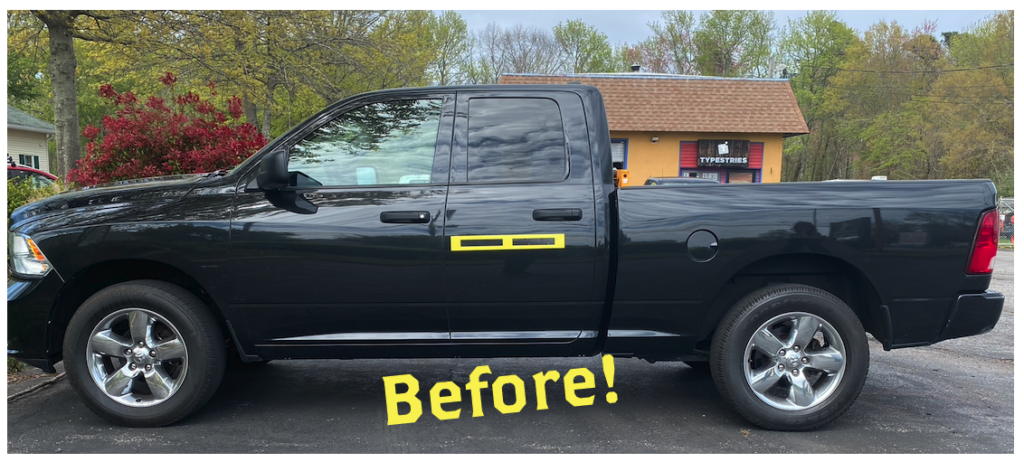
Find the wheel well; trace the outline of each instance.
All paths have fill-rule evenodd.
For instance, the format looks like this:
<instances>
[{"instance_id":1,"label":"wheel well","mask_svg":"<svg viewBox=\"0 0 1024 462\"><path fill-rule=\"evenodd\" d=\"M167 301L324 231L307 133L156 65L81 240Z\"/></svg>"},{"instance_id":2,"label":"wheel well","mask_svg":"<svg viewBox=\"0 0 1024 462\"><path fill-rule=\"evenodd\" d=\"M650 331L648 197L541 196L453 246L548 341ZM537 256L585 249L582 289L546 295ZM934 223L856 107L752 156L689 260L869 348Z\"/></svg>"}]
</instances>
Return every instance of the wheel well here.
<instances>
[{"instance_id":1,"label":"wheel well","mask_svg":"<svg viewBox=\"0 0 1024 462\"><path fill-rule=\"evenodd\" d=\"M795 283L812 286L829 292L844 301L857 315L865 329L888 348L888 323L877 291L871 282L859 269L838 258L815 254L790 254L770 257L752 263L740 270L724 284L715 297L698 337L697 349L706 351L709 347L712 334L723 316L739 299L753 291L772 284Z\"/></svg>"},{"instance_id":2,"label":"wheel well","mask_svg":"<svg viewBox=\"0 0 1024 462\"><path fill-rule=\"evenodd\" d=\"M62 353L63 339L70 319L81 305L91 296L104 288L120 283L135 280L156 280L165 281L182 287L197 296L212 312L227 339L225 318L208 292L194 279L181 270L163 263L145 260L117 260L97 264L80 271L72 277L58 295L50 321L48 347L50 351Z\"/></svg>"}]
</instances>

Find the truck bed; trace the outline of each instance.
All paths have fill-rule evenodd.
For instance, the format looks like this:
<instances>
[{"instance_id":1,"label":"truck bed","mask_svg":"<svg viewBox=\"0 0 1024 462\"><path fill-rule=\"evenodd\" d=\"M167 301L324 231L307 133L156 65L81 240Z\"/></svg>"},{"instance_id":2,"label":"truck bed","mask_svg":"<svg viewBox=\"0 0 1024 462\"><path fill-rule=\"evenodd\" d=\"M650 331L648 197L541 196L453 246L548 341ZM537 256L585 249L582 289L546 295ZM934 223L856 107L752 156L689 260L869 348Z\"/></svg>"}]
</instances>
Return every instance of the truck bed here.
<instances>
[{"instance_id":1,"label":"truck bed","mask_svg":"<svg viewBox=\"0 0 1024 462\"><path fill-rule=\"evenodd\" d=\"M757 275L772 273L777 282L796 282L804 278L849 274L862 281L870 296L858 302L873 314L864 327L889 348L926 344L941 340L950 310L959 294L983 293L992 276L964 274L980 214L995 207L995 187L987 180L926 181L844 182L635 187L619 190L618 263L611 328L625 333L660 324L658 332L610 338L609 348L626 351L687 349L707 338L725 308L752 285L766 283ZM688 238L699 230L709 231L717 241L717 252L709 261L697 262L688 252ZM860 287L847 287L850 298L857 298Z\"/></svg>"}]
</instances>

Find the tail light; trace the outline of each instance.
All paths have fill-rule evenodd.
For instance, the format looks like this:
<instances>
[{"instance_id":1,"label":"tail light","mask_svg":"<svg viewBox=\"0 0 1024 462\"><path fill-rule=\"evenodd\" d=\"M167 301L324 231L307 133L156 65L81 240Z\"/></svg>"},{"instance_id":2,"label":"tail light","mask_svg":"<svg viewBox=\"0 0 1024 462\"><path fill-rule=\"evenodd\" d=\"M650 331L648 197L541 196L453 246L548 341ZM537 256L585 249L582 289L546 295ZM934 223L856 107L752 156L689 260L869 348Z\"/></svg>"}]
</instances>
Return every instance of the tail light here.
<instances>
[{"instance_id":1,"label":"tail light","mask_svg":"<svg viewBox=\"0 0 1024 462\"><path fill-rule=\"evenodd\" d=\"M967 274L991 274L993 269L994 261L997 252L999 233L999 219L997 210L992 210L983 215L977 232L967 270Z\"/></svg>"}]
</instances>

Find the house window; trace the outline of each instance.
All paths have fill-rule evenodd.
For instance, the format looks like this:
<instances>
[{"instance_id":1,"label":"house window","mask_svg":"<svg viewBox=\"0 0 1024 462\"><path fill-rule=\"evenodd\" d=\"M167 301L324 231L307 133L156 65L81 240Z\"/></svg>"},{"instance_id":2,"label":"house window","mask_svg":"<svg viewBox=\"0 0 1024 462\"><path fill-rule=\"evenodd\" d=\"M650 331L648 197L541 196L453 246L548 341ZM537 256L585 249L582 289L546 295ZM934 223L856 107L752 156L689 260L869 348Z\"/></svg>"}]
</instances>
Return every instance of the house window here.
<instances>
[{"instance_id":1,"label":"house window","mask_svg":"<svg viewBox=\"0 0 1024 462\"><path fill-rule=\"evenodd\" d=\"M39 156L27 155L19 155L19 165L21 165L39 169Z\"/></svg>"},{"instance_id":2,"label":"house window","mask_svg":"<svg viewBox=\"0 0 1024 462\"><path fill-rule=\"evenodd\" d=\"M628 140L612 140L611 146L613 166L624 168L626 168L627 148Z\"/></svg>"}]
</instances>

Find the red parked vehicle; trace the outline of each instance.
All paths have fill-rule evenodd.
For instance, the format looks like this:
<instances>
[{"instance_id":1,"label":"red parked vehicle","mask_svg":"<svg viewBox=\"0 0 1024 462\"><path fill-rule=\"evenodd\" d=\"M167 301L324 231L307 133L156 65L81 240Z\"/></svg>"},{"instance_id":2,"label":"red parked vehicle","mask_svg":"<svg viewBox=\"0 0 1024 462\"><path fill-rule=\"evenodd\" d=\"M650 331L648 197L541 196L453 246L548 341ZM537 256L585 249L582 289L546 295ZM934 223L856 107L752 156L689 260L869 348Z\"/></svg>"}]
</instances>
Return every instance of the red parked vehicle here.
<instances>
[{"instance_id":1,"label":"red parked vehicle","mask_svg":"<svg viewBox=\"0 0 1024 462\"><path fill-rule=\"evenodd\" d=\"M7 179L9 180L17 178L30 180L34 187L41 187L48 186L58 179L56 176L47 172L26 166L20 166L15 163L10 156L8 156Z\"/></svg>"}]
</instances>

